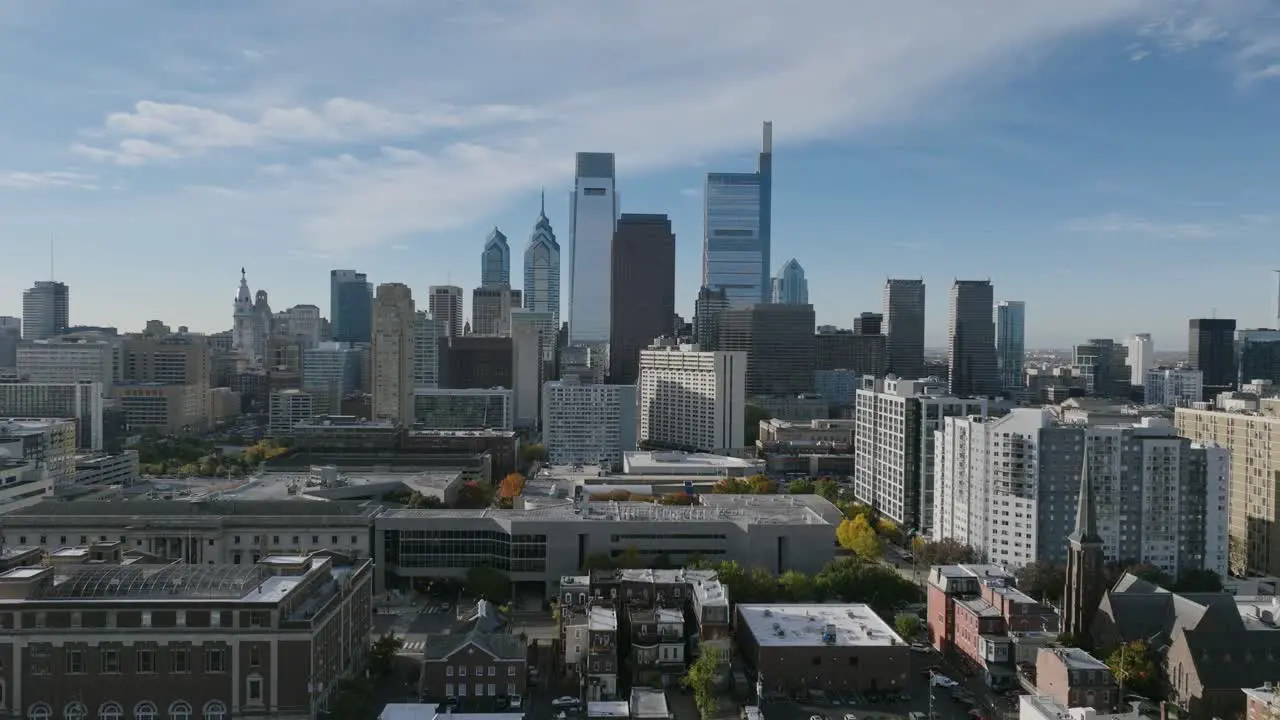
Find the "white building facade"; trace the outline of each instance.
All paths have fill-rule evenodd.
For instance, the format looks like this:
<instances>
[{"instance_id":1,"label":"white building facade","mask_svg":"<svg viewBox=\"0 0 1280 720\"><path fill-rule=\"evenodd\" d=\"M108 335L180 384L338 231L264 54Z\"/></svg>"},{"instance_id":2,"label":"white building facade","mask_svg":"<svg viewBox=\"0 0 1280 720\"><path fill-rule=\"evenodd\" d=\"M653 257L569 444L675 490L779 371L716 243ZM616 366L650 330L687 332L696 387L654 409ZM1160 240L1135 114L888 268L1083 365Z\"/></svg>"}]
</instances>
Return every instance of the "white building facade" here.
<instances>
[{"instance_id":1,"label":"white building facade","mask_svg":"<svg viewBox=\"0 0 1280 720\"><path fill-rule=\"evenodd\" d=\"M639 440L653 447L709 452L740 448L744 446L747 354L743 352L698 351L697 346L684 345L675 347L654 347L641 351L639 371Z\"/></svg>"},{"instance_id":2,"label":"white building facade","mask_svg":"<svg viewBox=\"0 0 1280 720\"><path fill-rule=\"evenodd\" d=\"M38 383L20 383L0 383L0 417L49 418L65 419L74 418L77 424L77 444L81 450L102 450L104 446L104 385L100 382Z\"/></svg>"},{"instance_id":3,"label":"white building facade","mask_svg":"<svg viewBox=\"0 0 1280 720\"><path fill-rule=\"evenodd\" d=\"M573 380L547 382L543 389L542 433L550 464L620 466L623 452L635 450L637 446L636 386L627 385L583 384Z\"/></svg>"},{"instance_id":4,"label":"white building facade","mask_svg":"<svg viewBox=\"0 0 1280 720\"><path fill-rule=\"evenodd\" d=\"M576 181L571 200L569 299L568 317L569 327L569 343L577 345L596 345L609 343L611 327L611 272L612 244L618 216L618 200L615 190L615 159L613 153L578 153L576 157Z\"/></svg>"},{"instance_id":5,"label":"white building facade","mask_svg":"<svg viewBox=\"0 0 1280 720\"><path fill-rule=\"evenodd\" d=\"M106 342L79 342L56 340L40 340L20 344L17 350L17 373L20 379L33 383L69 383L90 382L101 383L104 388L110 387L114 380L114 364L115 352L113 346Z\"/></svg>"},{"instance_id":6,"label":"white building facade","mask_svg":"<svg viewBox=\"0 0 1280 720\"><path fill-rule=\"evenodd\" d=\"M1146 404L1162 405L1170 407L1187 407L1202 400L1203 386L1203 371L1186 368L1153 368L1146 371L1142 384L1144 391L1144 400Z\"/></svg>"},{"instance_id":7,"label":"white building facade","mask_svg":"<svg viewBox=\"0 0 1280 720\"><path fill-rule=\"evenodd\" d=\"M1130 385L1139 386L1144 384L1146 372L1154 365L1153 345L1151 335L1146 333L1132 335L1126 343L1128 350L1127 361L1131 374Z\"/></svg>"}]
</instances>

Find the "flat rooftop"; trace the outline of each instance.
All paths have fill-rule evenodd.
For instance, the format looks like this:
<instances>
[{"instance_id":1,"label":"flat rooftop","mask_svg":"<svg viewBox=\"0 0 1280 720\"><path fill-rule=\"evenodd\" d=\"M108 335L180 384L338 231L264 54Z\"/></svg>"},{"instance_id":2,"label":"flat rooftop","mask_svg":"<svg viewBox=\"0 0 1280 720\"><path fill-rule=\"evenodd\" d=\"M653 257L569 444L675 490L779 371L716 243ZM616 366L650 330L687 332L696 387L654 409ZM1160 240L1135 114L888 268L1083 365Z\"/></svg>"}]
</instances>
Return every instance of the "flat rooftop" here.
<instances>
[{"instance_id":1,"label":"flat rooftop","mask_svg":"<svg viewBox=\"0 0 1280 720\"><path fill-rule=\"evenodd\" d=\"M753 637L761 647L781 646L816 647L825 645L851 647L873 647L902 645L905 650L906 644L869 606L861 604L741 604L737 606L739 615L749 628Z\"/></svg>"},{"instance_id":2,"label":"flat rooftop","mask_svg":"<svg viewBox=\"0 0 1280 720\"><path fill-rule=\"evenodd\" d=\"M1042 648L1040 652L1049 653L1058 657L1065 667L1070 669L1085 670L1103 670L1108 669L1108 665L1087 652L1078 648L1064 647L1056 647L1052 648Z\"/></svg>"},{"instance_id":3,"label":"flat rooftop","mask_svg":"<svg viewBox=\"0 0 1280 720\"><path fill-rule=\"evenodd\" d=\"M609 607L593 605L589 609L588 626L590 630L605 631L616 632L618 627L618 618L616 609Z\"/></svg>"},{"instance_id":4,"label":"flat rooftop","mask_svg":"<svg viewBox=\"0 0 1280 720\"><path fill-rule=\"evenodd\" d=\"M12 511L5 516L10 526L29 520L32 524L53 523L60 526L82 523L91 527L107 518L121 518L156 519L169 518L195 520L233 517L341 517L354 519L370 517L378 512L379 507L357 502L298 502L290 500L259 500L215 499L211 500L155 500L151 501L117 500L75 502L45 501Z\"/></svg>"},{"instance_id":5,"label":"flat rooftop","mask_svg":"<svg viewBox=\"0 0 1280 720\"><path fill-rule=\"evenodd\" d=\"M703 453L689 453L654 451L633 451L622 453L623 475L642 474L713 474L727 470L746 471L759 466L759 462L725 456Z\"/></svg>"},{"instance_id":6,"label":"flat rooftop","mask_svg":"<svg viewBox=\"0 0 1280 720\"><path fill-rule=\"evenodd\" d=\"M458 478L464 467L435 469L404 472L351 471L347 472L339 470L338 474L341 484L331 489L314 483L310 472L272 472L252 479L240 486L219 492L218 497L225 500L294 500L331 501L324 495L327 490L342 490L350 488L402 485L424 495L441 497L449 484ZM290 493L290 487L296 489L295 493Z\"/></svg>"}]
</instances>

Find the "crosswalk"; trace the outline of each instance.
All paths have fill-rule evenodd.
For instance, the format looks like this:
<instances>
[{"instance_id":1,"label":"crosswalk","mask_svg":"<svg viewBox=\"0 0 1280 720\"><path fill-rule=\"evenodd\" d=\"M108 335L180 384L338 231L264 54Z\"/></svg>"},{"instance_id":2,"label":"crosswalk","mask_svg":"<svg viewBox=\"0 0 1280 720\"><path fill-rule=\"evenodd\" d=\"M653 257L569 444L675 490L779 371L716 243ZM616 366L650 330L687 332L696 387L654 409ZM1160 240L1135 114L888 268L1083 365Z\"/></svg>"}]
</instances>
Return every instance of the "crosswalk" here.
<instances>
[{"instance_id":1,"label":"crosswalk","mask_svg":"<svg viewBox=\"0 0 1280 720\"><path fill-rule=\"evenodd\" d=\"M420 653L425 649L425 640L414 640L404 642L399 652L408 654L413 653L413 654Z\"/></svg>"}]
</instances>

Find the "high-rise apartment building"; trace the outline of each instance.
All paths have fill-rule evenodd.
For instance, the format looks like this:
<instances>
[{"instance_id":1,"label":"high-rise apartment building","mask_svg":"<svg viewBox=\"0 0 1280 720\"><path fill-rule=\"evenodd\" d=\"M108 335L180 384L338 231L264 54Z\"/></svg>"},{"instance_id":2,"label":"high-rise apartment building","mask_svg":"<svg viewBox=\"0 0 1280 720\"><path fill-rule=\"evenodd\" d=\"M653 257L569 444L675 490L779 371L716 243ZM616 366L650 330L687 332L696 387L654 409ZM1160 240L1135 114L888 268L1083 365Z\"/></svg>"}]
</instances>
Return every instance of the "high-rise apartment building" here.
<instances>
[{"instance_id":1,"label":"high-rise apartment building","mask_svg":"<svg viewBox=\"0 0 1280 720\"><path fill-rule=\"evenodd\" d=\"M1203 396L1203 376L1201 371L1187 368L1161 368L1148 369L1143 383L1144 403L1150 405L1162 405L1170 407L1188 407L1195 403L1200 402Z\"/></svg>"},{"instance_id":2,"label":"high-rise apartment building","mask_svg":"<svg viewBox=\"0 0 1280 720\"><path fill-rule=\"evenodd\" d=\"M481 257L481 287L488 288L510 287L510 248L506 236L495 226L486 238Z\"/></svg>"},{"instance_id":3,"label":"high-rise apartment building","mask_svg":"<svg viewBox=\"0 0 1280 720\"><path fill-rule=\"evenodd\" d=\"M551 464L568 464L597 465L612 469L620 467L623 452L634 451L637 446L637 409L636 386L630 385L586 384L568 380L548 382L543 391L542 426L543 440Z\"/></svg>"},{"instance_id":4,"label":"high-rise apartment building","mask_svg":"<svg viewBox=\"0 0 1280 720\"><path fill-rule=\"evenodd\" d=\"M425 311L417 311L415 318L414 351L413 360L413 385L415 389L439 387L439 358L440 340L447 336L445 323Z\"/></svg>"},{"instance_id":5,"label":"high-rise apartment building","mask_svg":"<svg viewBox=\"0 0 1280 720\"><path fill-rule=\"evenodd\" d=\"M717 347L719 334L719 315L730 307L728 296L723 288L713 288L701 287L695 302L694 329L694 338L700 349L709 350Z\"/></svg>"},{"instance_id":6,"label":"high-rise apartment building","mask_svg":"<svg viewBox=\"0 0 1280 720\"><path fill-rule=\"evenodd\" d=\"M18 344L21 339L21 329L22 325L20 317L0 316L0 368L16 368L16 353Z\"/></svg>"},{"instance_id":7,"label":"high-rise apartment building","mask_svg":"<svg viewBox=\"0 0 1280 720\"><path fill-rule=\"evenodd\" d=\"M1255 380L1268 380L1280 386L1280 330L1260 329L1244 329L1237 332L1238 363L1237 381L1242 386Z\"/></svg>"},{"instance_id":8,"label":"high-rise apartment building","mask_svg":"<svg viewBox=\"0 0 1280 720\"><path fill-rule=\"evenodd\" d=\"M84 342L52 339L20 343L17 352L17 373L21 380L34 383L63 383L96 382L108 389L116 378L115 369L115 350L110 343L103 341Z\"/></svg>"},{"instance_id":9,"label":"high-rise apartment building","mask_svg":"<svg viewBox=\"0 0 1280 720\"><path fill-rule=\"evenodd\" d=\"M414 333L417 317L410 289L401 283L385 283L378 286L373 307L373 332L371 352L371 365L373 381L373 419L385 419L408 425L413 421L413 385Z\"/></svg>"},{"instance_id":10,"label":"high-rise apartment building","mask_svg":"<svg viewBox=\"0 0 1280 720\"><path fill-rule=\"evenodd\" d=\"M1126 347L1109 338L1095 338L1073 348L1072 373L1079 378L1087 395L1105 398L1124 398L1129 395L1131 374L1130 370L1126 365Z\"/></svg>"},{"instance_id":11,"label":"high-rise apartment building","mask_svg":"<svg viewBox=\"0 0 1280 720\"><path fill-rule=\"evenodd\" d=\"M332 339L337 342L354 343L371 343L372 309L373 286L368 282L366 274L351 270L331 270L330 305L330 322Z\"/></svg>"},{"instance_id":12,"label":"high-rise apartment building","mask_svg":"<svg viewBox=\"0 0 1280 720\"><path fill-rule=\"evenodd\" d=\"M772 122L764 122L763 127L763 144L756 173L708 173L704 193L704 240L702 258L702 287L724 288L732 308L742 309L770 300L772 163Z\"/></svg>"},{"instance_id":13,"label":"high-rise apartment building","mask_svg":"<svg viewBox=\"0 0 1280 720\"><path fill-rule=\"evenodd\" d=\"M995 325L992 315L994 300L993 288L990 281L955 280L951 289L948 362L949 394L957 396L990 396L999 392L1000 386L995 341Z\"/></svg>"},{"instance_id":14,"label":"high-rise apartment building","mask_svg":"<svg viewBox=\"0 0 1280 720\"><path fill-rule=\"evenodd\" d=\"M1198 318L1189 320L1189 333L1188 356L1191 367L1203 372L1204 390L1204 400L1210 401L1220 393L1233 389L1236 385L1236 367L1234 347L1236 324L1235 319L1209 318Z\"/></svg>"},{"instance_id":15,"label":"high-rise apartment building","mask_svg":"<svg viewBox=\"0 0 1280 720\"><path fill-rule=\"evenodd\" d=\"M986 417L988 407L986 398L960 398L949 396L944 385L937 380L914 380L866 377L856 396L855 468L854 491L857 498L875 508L903 528L927 532L932 526L934 515L934 431L940 428L943 418L975 414Z\"/></svg>"},{"instance_id":16,"label":"high-rise apartment building","mask_svg":"<svg viewBox=\"0 0 1280 720\"><path fill-rule=\"evenodd\" d=\"M744 447L747 355L741 352L702 351L687 346L654 346L640 352L639 393L640 441L653 448L701 452L716 452Z\"/></svg>"},{"instance_id":17,"label":"high-rise apartment building","mask_svg":"<svg viewBox=\"0 0 1280 720\"><path fill-rule=\"evenodd\" d=\"M442 286L430 286L429 291L429 310L433 318L443 322L447 335L451 337L458 337L463 335L464 322L463 291L461 287L449 285Z\"/></svg>"},{"instance_id":18,"label":"high-rise apartment building","mask_svg":"<svg viewBox=\"0 0 1280 720\"><path fill-rule=\"evenodd\" d=\"M42 340L56 337L69 328L69 287L63 283L54 281L36 281L33 287L23 292L23 339L32 340Z\"/></svg>"},{"instance_id":19,"label":"high-rise apartment building","mask_svg":"<svg viewBox=\"0 0 1280 720\"><path fill-rule=\"evenodd\" d=\"M569 344L602 345L610 341L611 260L612 246L618 214L618 200L615 189L615 156L611 153L578 153L576 157L575 187L571 200L569 299Z\"/></svg>"},{"instance_id":20,"label":"high-rise apartment building","mask_svg":"<svg viewBox=\"0 0 1280 720\"><path fill-rule=\"evenodd\" d=\"M657 338L672 334L675 311L675 239L668 216L659 214L622 214L618 222L612 246L611 321L609 376L613 384L634 384L639 376L639 353Z\"/></svg>"},{"instance_id":21,"label":"high-rise apartment building","mask_svg":"<svg viewBox=\"0 0 1280 720\"><path fill-rule=\"evenodd\" d=\"M1228 519L1229 531L1230 571L1239 577L1251 573L1267 576L1280 575L1280 444L1280 399L1268 398L1259 401L1258 411L1234 412L1180 408L1175 410L1175 422L1179 435L1195 442L1223 446L1230 451L1229 510Z\"/></svg>"},{"instance_id":22,"label":"high-rise apartment building","mask_svg":"<svg viewBox=\"0 0 1280 720\"><path fill-rule=\"evenodd\" d=\"M1020 394L1025 384L1024 374L1025 360L1025 303L1021 301L1002 301L996 305L996 343L998 368L1001 388L1007 393L1012 393L1015 397Z\"/></svg>"},{"instance_id":23,"label":"high-rise apartment building","mask_svg":"<svg viewBox=\"0 0 1280 720\"><path fill-rule=\"evenodd\" d=\"M561 308L561 273L560 246L545 211L545 192L541 210L524 252L524 308L531 311L551 314L555 325L559 327Z\"/></svg>"},{"instance_id":24,"label":"high-rise apartment building","mask_svg":"<svg viewBox=\"0 0 1280 720\"><path fill-rule=\"evenodd\" d=\"M887 279L883 291L884 333L886 337L887 372L900 378L917 379L926 376L924 357L925 317L925 286L923 280Z\"/></svg>"},{"instance_id":25,"label":"high-rise apartment building","mask_svg":"<svg viewBox=\"0 0 1280 720\"><path fill-rule=\"evenodd\" d=\"M521 291L511 289L507 286L483 287L473 289L471 334L482 336L509 336L511 331L510 320L512 311L520 309L523 303Z\"/></svg>"},{"instance_id":26,"label":"high-rise apartment building","mask_svg":"<svg viewBox=\"0 0 1280 720\"><path fill-rule=\"evenodd\" d=\"M1146 333L1140 333L1132 336L1126 341L1127 355L1127 364L1130 370L1130 385L1139 386L1143 384L1147 370L1154 366L1153 344L1151 335Z\"/></svg>"},{"instance_id":27,"label":"high-rise apartment building","mask_svg":"<svg viewBox=\"0 0 1280 720\"><path fill-rule=\"evenodd\" d=\"M1107 560L1123 564L1150 564L1176 577L1183 571L1204 569L1225 575L1227 568L1227 478L1230 466L1227 449L1192 442L1179 436L1167 421L1148 416L1130 424L1117 424L1110 418L1099 424L1061 423L1046 409L1021 408L997 419L947 418L937 440L936 537L950 537L977 549L985 561L1013 569L1030 563L1063 564L1067 558L1063 539L1072 531L1081 487L1081 463L1087 447L1087 471L1094 502L1092 510Z\"/></svg>"},{"instance_id":28,"label":"high-rise apartment building","mask_svg":"<svg viewBox=\"0 0 1280 720\"><path fill-rule=\"evenodd\" d=\"M792 258L783 265L771 280L771 302L781 304L809 304L808 284L804 270L796 259Z\"/></svg>"},{"instance_id":29,"label":"high-rise apartment building","mask_svg":"<svg viewBox=\"0 0 1280 720\"><path fill-rule=\"evenodd\" d=\"M746 387L748 397L763 396L790 396L813 392L815 365L815 317L812 305L790 305L758 304L748 308L726 310L719 315L718 351L747 352L748 361Z\"/></svg>"}]
</instances>

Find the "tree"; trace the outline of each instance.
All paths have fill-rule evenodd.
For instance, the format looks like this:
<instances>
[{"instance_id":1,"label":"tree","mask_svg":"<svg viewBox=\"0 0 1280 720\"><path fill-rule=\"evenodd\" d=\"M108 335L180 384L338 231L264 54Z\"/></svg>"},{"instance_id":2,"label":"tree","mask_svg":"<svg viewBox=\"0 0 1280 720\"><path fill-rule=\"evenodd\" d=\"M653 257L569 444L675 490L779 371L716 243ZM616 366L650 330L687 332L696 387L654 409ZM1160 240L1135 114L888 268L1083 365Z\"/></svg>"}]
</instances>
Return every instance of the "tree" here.
<instances>
[{"instance_id":1,"label":"tree","mask_svg":"<svg viewBox=\"0 0 1280 720\"><path fill-rule=\"evenodd\" d=\"M842 557L831 562L814 577L815 598L851 603L866 603L882 614L887 614L904 605L920 601L920 590L915 584L904 578L891 568L879 563L865 561L857 557Z\"/></svg>"},{"instance_id":2,"label":"tree","mask_svg":"<svg viewBox=\"0 0 1280 720\"><path fill-rule=\"evenodd\" d=\"M1061 599L1065 584L1065 570L1064 566L1038 562L1025 565L1015 571L1015 576L1018 589L1034 598L1044 598L1054 603Z\"/></svg>"},{"instance_id":3,"label":"tree","mask_svg":"<svg viewBox=\"0 0 1280 720\"><path fill-rule=\"evenodd\" d=\"M604 570L615 569L615 564L607 552L589 553L584 559L582 570L588 572L592 570Z\"/></svg>"},{"instance_id":4,"label":"tree","mask_svg":"<svg viewBox=\"0 0 1280 720\"><path fill-rule=\"evenodd\" d=\"M636 547L632 546L627 546L617 560L615 565L620 568L640 568L645 565Z\"/></svg>"},{"instance_id":5,"label":"tree","mask_svg":"<svg viewBox=\"0 0 1280 720\"><path fill-rule=\"evenodd\" d=\"M829 478L823 478L814 483L814 493L833 503L839 498L839 488L836 482Z\"/></svg>"},{"instance_id":6,"label":"tree","mask_svg":"<svg viewBox=\"0 0 1280 720\"><path fill-rule=\"evenodd\" d=\"M685 676L681 680L681 684L693 692L696 705L700 715L704 719L713 717L717 712L719 705L715 692L715 683L719 661L715 653L705 646L700 655L688 669Z\"/></svg>"},{"instance_id":7,"label":"tree","mask_svg":"<svg viewBox=\"0 0 1280 720\"><path fill-rule=\"evenodd\" d=\"M870 524L875 518L875 512L872 506L864 503L854 502L847 502L838 505L839 509L844 513L846 517L853 518L861 516L866 518Z\"/></svg>"},{"instance_id":8,"label":"tree","mask_svg":"<svg viewBox=\"0 0 1280 720\"><path fill-rule=\"evenodd\" d=\"M1216 573L1211 570L1201 569L1182 570L1173 586L1172 591L1185 593L1194 592L1219 592L1223 590L1222 578Z\"/></svg>"},{"instance_id":9,"label":"tree","mask_svg":"<svg viewBox=\"0 0 1280 720\"><path fill-rule=\"evenodd\" d=\"M491 498L489 489L483 486L477 481L472 480L464 483L457 493L454 503L455 507L461 509L481 509L489 506Z\"/></svg>"},{"instance_id":10,"label":"tree","mask_svg":"<svg viewBox=\"0 0 1280 720\"><path fill-rule=\"evenodd\" d=\"M1125 690L1150 698L1154 698L1159 689L1159 677L1156 662L1144 640L1136 640L1117 647L1106 660L1108 665Z\"/></svg>"},{"instance_id":11,"label":"tree","mask_svg":"<svg viewBox=\"0 0 1280 720\"><path fill-rule=\"evenodd\" d=\"M495 602L503 602L510 598L511 592L511 583L509 577L503 572L489 566L477 566L467 570L464 582L467 594Z\"/></svg>"},{"instance_id":12,"label":"tree","mask_svg":"<svg viewBox=\"0 0 1280 720\"><path fill-rule=\"evenodd\" d=\"M512 499L521 495L526 484L526 480L525 476L517 472L512 472L503 478L498 488L498 498Z\"/></svg>"},{"instance_id":13,"label":"tree","mask_svg":"<svg viewBox=\"0 0 1280 720\"><path fill-rule=\"evenodd\" d=\"M363 717L368 714L373 698L373 689L368 680L361 678L352 678L340 680L333 699L329 705L329 716L336 718L354 718Z\"/></svg>"},{"instance_id":14,"label":"tree","mask_svg":"<svg viewBox=\"0 0 1280 720\"><path fill-rule=\"evenodd\" d=\"M946 538L936 541L929 541L918 536L913 542L913 551L918 562L927 566L972 563L978 560L978 553L971 547L951 538Z\"/></svg>"},{"instance_id":15,"label":"tree","mask_svg":"<svg viewBox=\"0 0 1280 720\"><path fill-rule=\"evenodd\" d=\"M880 518L876 523L875 528L878 535L887 542L900 545L903 540L903 535L898 525L885 518Z\"/></svg>"},{"instance_id":16,"label":"tree","mask_svg":"<svg viewBox=\"0 0 1280 720\"><path fill-rule=\"evenodd\" d=\"M536 443L523 445L521 448L521 459L526 466L536 462L545 461L549 455L544 445Z\"/></svg>"},{"instance_id":17,"label":"tree","mask_svg":"<svg viewBox=\"0 0 1280 720\"><path fill-rule=\"evenodd\" d=\"M776 484L763 475L753 475L747 479L748 491L751 494L762 494L760 495L773 494L776 492Z\"/></svg>"},{"instance_id":18,"label":"tree","mask_svg":"<svg viewBox=\"0 0 1280 720\"><path fill-rule=\"evenodd\" d=\"M798 479L789 483L787 487L788 493L797 495L804 494L815 494L815 487L813 481L806 479Z\"/></svg>"},{"instance_id":19,"label":"tree","mask_svg":"<svg viewBox=\"0 0 1280 720\"><path fill-rule=\"evenodd\" d=\"M696 503L696 497L683 491L665 494L658 496L657 503L663 505L692 505Z\"/></svg>"},{"instance_id":20,"label":"tree","mask_svg":"<svg viewBox=\"0 0 1280 720\"><path fill-rule=\"evenodd\" d=\"M919 633L921 626L921 621L917 615L910 613L900 613L895 618L895 628L900 637L909 642Z\"/></svg>"},{"instance_id":21,"label":"tree","mask_svg":"<svg viewBox=\"0 0 1280 720\"><path fill-rule=\"evenodd\" d=\"M777 579L777 586L782 599L792 602L803 602L813 599L814 590L812 578L808 575L792 570L784 573Z\"/></svg>"},{"instance_id":22,"label":"tree","mask_svg":"<svg viewBox=\"0 0 1280 720\"><path fill-rule=\"evenodd\" d=\"M387 676L393 669L396 655L404 647L404 640L390 633L381 636L373 642L370 648L368 658L370 673L379 676Z\"/></svg>"},{"instance_id":23,"label":"tree","mask_svg":"<svg viewBox=\"0 0 1280 720\"><path fill-rule=\"evenodd\" d=\"M844 519L837 528L837 539L841 546L852 551L862 558L870 560L878 559L882 555L883 549L881 541L865 516Z\"/></svg>"},{"instance_id":24,"label":"tree","mask_svg":"<svg viewBox=\"0 0 1280 720\"><path fill-rule=\"evenodd\" d=\"M409 508L418 509L443 509L448 507L442 498L432 495L424 495L418 492L413 492L407 504Z\"/></svg>"}]
</instances>

